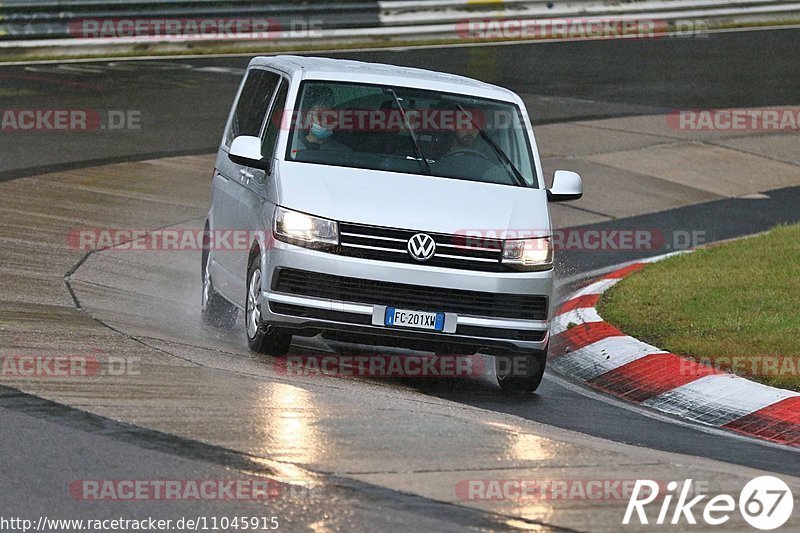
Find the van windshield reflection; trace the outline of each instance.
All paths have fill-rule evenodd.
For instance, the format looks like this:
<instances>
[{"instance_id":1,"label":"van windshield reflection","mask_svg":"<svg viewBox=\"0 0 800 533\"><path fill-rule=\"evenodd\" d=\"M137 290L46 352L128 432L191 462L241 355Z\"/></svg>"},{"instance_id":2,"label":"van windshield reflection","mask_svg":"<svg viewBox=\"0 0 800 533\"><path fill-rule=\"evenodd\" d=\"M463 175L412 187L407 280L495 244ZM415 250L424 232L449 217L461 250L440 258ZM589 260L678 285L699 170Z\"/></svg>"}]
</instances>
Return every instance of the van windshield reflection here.
<instances>
[{"instance_id":1,"label":"van windshield reflection","mask_svg":"<svg viewBox=\"0 0 800 533\"><path fill-rule=\"evenodd\" d=\"M284 125L291 127L286 157L290 161L425 175L515 186L536 187L537 183L527 135L518 106L507 102L409 88L338 82L307 81L302 84L296 106L291 117L283 117Z\"/></svg>"}]
</instances>

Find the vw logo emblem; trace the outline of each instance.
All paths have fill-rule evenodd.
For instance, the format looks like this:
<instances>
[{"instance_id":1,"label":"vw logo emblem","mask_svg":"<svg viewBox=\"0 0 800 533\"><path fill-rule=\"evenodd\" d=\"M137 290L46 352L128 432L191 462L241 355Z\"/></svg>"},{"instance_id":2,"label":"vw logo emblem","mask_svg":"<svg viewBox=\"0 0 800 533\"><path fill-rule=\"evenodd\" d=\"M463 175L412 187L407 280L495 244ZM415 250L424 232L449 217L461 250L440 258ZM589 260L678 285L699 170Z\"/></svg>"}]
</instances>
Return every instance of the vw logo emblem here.
<instances>
[{"instance_id":1,"label":"vw logo emblem","mask_svg":"<svg viewBox=\"0 0 800 533\"><path fill-rule=\"evenodd\" d=\"M436 249L436 244L432 237L426 234L418 233L411 237L408 242L407 249L410 256L416 260L422 262L429 260L434 256Z\"/></svg>"}]
</instances>

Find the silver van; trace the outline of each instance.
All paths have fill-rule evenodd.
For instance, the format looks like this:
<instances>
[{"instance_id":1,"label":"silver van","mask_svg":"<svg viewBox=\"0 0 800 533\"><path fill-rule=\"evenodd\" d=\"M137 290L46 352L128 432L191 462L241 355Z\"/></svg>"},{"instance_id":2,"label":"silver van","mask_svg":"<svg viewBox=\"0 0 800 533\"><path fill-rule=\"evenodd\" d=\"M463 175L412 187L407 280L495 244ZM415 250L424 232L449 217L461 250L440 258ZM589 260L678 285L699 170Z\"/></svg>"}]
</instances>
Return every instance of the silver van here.
<instances>
[{"instance_id":1,"label":"silver van","mask_svg":"<svg viewBox=\"0 0 800 533\"><path fill-rule=\"evenodd\" d=\"M293 336L322 336L327 339L455 354L483 353L494 357L498 381L504 391L531 392L539 386L546 362L553 288L553 254L548 203L578 199L582 194L581 178L573 172L557 171L547 190L530 121L520 96L506 89L456 75L388 65L310 57L255 57L250 63L230 113L216 161L202 257L202 312L205 322L217 325L234 325L238 310L244 310L247 341L253 351L276 355L287 353Z\"/></svg>"}]
</instances>

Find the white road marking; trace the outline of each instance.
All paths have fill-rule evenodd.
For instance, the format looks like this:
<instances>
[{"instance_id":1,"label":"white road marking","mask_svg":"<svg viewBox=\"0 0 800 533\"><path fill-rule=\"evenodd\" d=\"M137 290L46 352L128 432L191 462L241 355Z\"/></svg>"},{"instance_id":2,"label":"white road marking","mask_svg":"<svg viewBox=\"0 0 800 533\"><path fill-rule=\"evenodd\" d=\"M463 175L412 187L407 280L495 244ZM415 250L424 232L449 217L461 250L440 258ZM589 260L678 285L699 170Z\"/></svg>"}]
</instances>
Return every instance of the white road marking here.
<instances>
[{"instance_id":1,"label":"white road marking","mask_svg":"<svg viewBox=\"0 0 800 533\"><path fill-rule=\"evenodd\" d=\"M800 453L800 447L788 447L784 445L764 440L712 426L702 425L692 421L680 419L675 416L663 413L659 411L626 401L610 395L592 390L587 385L580 383L575 383L566 378L551 372L546 372L544 379L577 394L593 400L649 418L653 420L691 429L705 434L732 439L790 452Z\"/></svg>"},{"instance_id":2,"label":"white road marking","mask_svg":"<svg viewBox=\"0 0 800 533\"><path fill-rule=\"evenodd\" d=\"M580 324L589 323L604 322L594 307L588 307L575 309L559 315L553 318L551 325L551 335L556 335L569 329L570 324L576 325Z\"/></svg>"},{"instance_id":3,"label":"white road marking","mask_svg":"<svg viewBox=\"0 0 800 533\"><path fill-rule=\"evenodd\" d=\"M800 393L774 388L729 374L716 374L703 377L647 400L642 404L665 412L714 426L720 426L790 397L800 396Z\"/></svg>"},{"instance_id":4,"label":"white road marking","mask_svg":"<svg viewBox=\"0 0 800 533\"><path fill-rule=\"evenodd\" d=\"M616 336L603 339L553 360L551 364L554 368L563 373L585 381L590 380L600 375L651 354L667 353L655 347L628 336Z\"/></svg>"}]
</instances>

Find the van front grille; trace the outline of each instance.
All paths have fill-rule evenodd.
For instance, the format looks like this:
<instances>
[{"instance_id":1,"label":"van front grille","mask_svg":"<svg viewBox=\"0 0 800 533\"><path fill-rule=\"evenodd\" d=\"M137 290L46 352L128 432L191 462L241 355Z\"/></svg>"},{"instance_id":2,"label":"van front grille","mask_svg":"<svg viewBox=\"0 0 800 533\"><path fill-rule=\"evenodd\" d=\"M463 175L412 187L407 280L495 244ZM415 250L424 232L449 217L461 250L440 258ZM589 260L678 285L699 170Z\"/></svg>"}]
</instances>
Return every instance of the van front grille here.
<instances>
[{"instance_id":1,"label":"van front grille","mask_svg":"<svg viewBox=\"0 0 800 533\"><path fill-rule=\"evenodd\" d=\"M436 251L434 256L422 264L429 266L494 272L513 271L513 269L501 263L503 240L463 235L455 235L432 233L421 231L388 228L339 222L340 244L334 251L340 255L400 263L421 264L408 254L407 248L409 239L417 233L426 233L436 242Z\"/></svg>"},{"instance_id":2,"label":"van front grille","mask_svg":"<svg viewBox=\"0 0 800 533\"><path fill-rule=\"evenodd\" d=\"M277 271L273 278L272 290L286 294L374 305L384 305L420 311L447 312L470 316L535 320L547 320L548 302L546 296L482 292L422 286L339 276L293 269L282 268Z\"/></svg>"}]
</instances>

